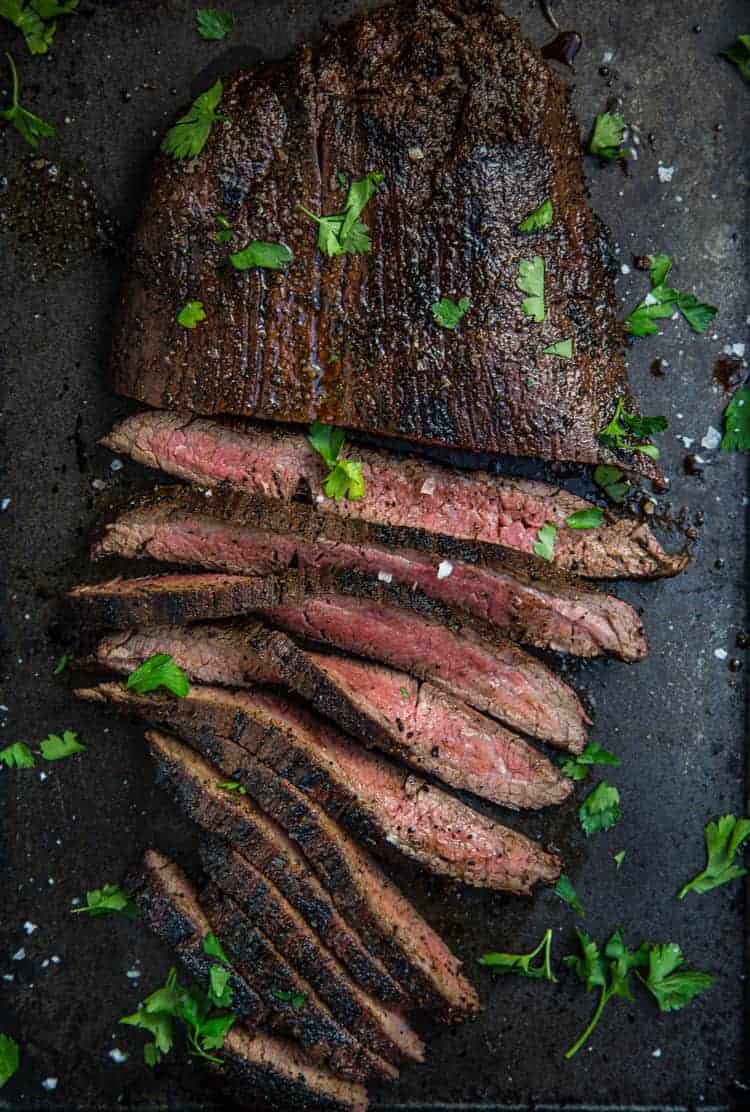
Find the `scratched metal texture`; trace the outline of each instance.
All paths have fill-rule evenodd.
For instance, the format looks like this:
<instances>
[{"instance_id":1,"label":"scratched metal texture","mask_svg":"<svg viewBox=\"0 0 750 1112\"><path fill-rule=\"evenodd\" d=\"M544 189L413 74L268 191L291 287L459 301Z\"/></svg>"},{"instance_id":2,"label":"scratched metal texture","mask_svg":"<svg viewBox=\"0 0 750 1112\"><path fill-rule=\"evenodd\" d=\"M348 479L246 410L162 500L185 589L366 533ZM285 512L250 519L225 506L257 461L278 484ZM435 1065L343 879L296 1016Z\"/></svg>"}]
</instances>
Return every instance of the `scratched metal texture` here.
<instances>
[{"instance_id":1,"label":"scratched metal texture","mask_svg":"<svg viewBox=\"0 0 750 1112\"><path fill-rule=\"evenodd\" d=\"M651 643L650 658L638 666L599 662L566 667L595 712L594 739L620 753L623 766L608 773L623 795L623 819L613 831L585 841L573 805L514 823L560 849L586 909L585 929L600 940L621 924L627 940L679 941L691 965L717 973L717 987L680 1013L661 1016L643 993L611 1004L589 1046L569 1063L562 1053L587 1022L595 1004L560 961L573 946L576 917L548 890L528 902L447 886L404 866L398 877L416 903L462 957L481 994L485 1012L476 1023L455 1029L424 1027L430 1043L426 1065L405 1068L398 1085L371 1093L377 1109L727 1108L744 1106L744 895L741 882L680 903L675 890L703 864L703 825L712 815L745 809L745 654L734 642L745 626L747 459L700 447L709 426L719 427L726 398L711 377L724 346L747 341L747 144L750 89L717 53L748 27L744 0L613 3L609 0L568 0L555 7L564 26L579 29L585 41L572 82L583 133L614 95L640 138L629 175L587 159L593 202L611 229L625 269L634 253L665 250L676 259L675 283L722 307L713 329L698 337L677 321L631 348L630 373L645 412L666 414L670 429L661 439L671 488L658 505L705 516L691 566L678 581L618 585L618 592L642 610ZM138 728L73 701L70 677L51 675L56 658L74 644L74 633L59 606L60 594L89 573L86 539L103 504L154 478L128 461L116 471L96 440L129 408L108 389L106 366L112 308L122 268L119 249L82 249L63 227L43 237L9 225L5 208L28 154L14 132L0 129L0 305L0 499L11 499L0 518L1 604L0 745L73 727L89 747L80 757L31 771L0 771L3 827L0 909L0 1029L18 1037L23 1068L0 1094L0 1107L19 1109L210 1108L224 1106L213 1081L179 1051L152 1074L141 1062L142 1034L116 1024L165 976L171 956L143 927L120 918L73 919L70 900L107 881L118 881L146 845L159 845L194 870L196 833L155 786ZM225 43L205 43L194 33L191 2L82 2L80 15L61 22L49 56L33 61L4 24L0 36L20 64L26 104L59 127L39 154L72 179L124 235L132 227L151 157L174 111L220 74L259 60L282 58L302 38L313 39L362 4L355 2L230 2L238 27ZM485 948L526 951L552 925L558 984L490 976L474 964ZM505 5L537 43L551 38L538 4L512 0ZM645 295L648 277L632 269L618 281L624 309ZM684 473L684 436L707 462L700 477ZM588 477L574 472L562 480L578 491L593 493ZM506 470L543 476L545 469L508 460ZM657 356L670 364L661 378L648 369ZM109 1057L115 1046L130 1056L123 1065ZM658 165L675 169L670 181L659 181ZM627 856L619 873L611 858L622 848ZM46 205L43 190L26 208Z\"/></svg>"}]
</instances>

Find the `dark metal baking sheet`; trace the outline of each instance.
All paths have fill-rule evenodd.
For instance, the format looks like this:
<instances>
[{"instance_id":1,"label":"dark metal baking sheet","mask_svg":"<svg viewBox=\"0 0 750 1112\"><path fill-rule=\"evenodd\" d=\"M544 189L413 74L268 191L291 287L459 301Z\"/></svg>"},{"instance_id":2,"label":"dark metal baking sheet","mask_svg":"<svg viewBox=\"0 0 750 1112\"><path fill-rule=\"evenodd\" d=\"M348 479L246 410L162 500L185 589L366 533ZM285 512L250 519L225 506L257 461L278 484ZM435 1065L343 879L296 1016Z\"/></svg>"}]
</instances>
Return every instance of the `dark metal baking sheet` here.
<instances>
[{"instance_id":1,"label":"dark metal baking sheet","mask_svg":"<svg viewBox=\"0 0 750 1112\"><path fill-rule=\"evenodd\" d=\"M586 908L585 928L599 938L621 924L630 939L678 940L692 965L718 973L717 988L680 1013L661 1017L647 1000L613 1003L588 1048L567 1064L561 1054L589 1018L594 1001L565 973L556 986L510 978L494 981L473 963L486 947L525 951L552 924L557 959L572 946L575 917L548 891L529 902L445 886L405 867L399 876L417 903L466 961L486 1006L479 1022L454 1030L430 1030L428 1063L405 1070L399 1086L372 1094L376 1108L730 1107L745 1101L743 1035L744 905L740 883L678 903L675 888L703 864L702 824L715 813L744 810L744 671L732 672L719 652L746 662L734 639L747 625L745 597L747 460L700 447L709 426L719 427L725 397L711 376L723 347L747 341L748 86L717 54L748 26L744 0L613 3L609 0L569 0L554 6L563 24L581 31L585 42L573 81L582 129L616 96L640 139L630 173L588 162L592 196L628 266L632 254L664 249L676 258L678 284L722 307L713 329L699 338L680 323L666 322L663 336L632 347L629 372L647 413L666 413L671 427L662 439L672 490L657 501L705 518L690 569L677 582L621 585L619 592L643 610L653 652L643 665L569 664L570 673L595 710L594 737L623 756L610 778L623 792L624 818L614 831L583 842L572 807L515 822L560 848ZM128 406L107 389L106 362L111 313L119 278L121 237L132 225L151 156L173 111L222 73L259 59L278 58L361 5L355 2L231 2L239 27L226 43L206 44L193 33L193 5L182 0L82 3L80 16L61 21L49 56L32 61L3 25L0 46L12 46L21 69L25 103L59 128L34 159L9 127L0 130L0 223L3 293L0 320L2 447L0 541L6 588L1 611L0 739L33 741L65 726L77 729L89 748L82 757L28 773L0 771L3 823L0 946L2 1029L19 1037L23 1068L0 1096L14 1108L193 1107L220 1103L213 1083L197 1065L176 1053L153 1075L140 1062L142 1037L116 1024L165 973L171 956L141 926L117 918L83 921L70 915L71 900L103 882L118 880L143 847L154 842L191 865L196 834L154 786L138 729L73 701L68 678L51 676L54 661L74 637L57 601L62 591L89 573L85 541L101 503L153 478L128 461L117 471L95 441ZM514 0L505 5L537 42L551 37L537 4ZM645 293L646 276L631 270L618 285L625 306ZM699 477L684 474L685 444L708 461ZM573 470L562 481L589 492L589 479ZM670 364L663 378L649 372L656 356ZM131 1054L123 1065L108 1056L115 1046ZM628 855L617 873L611 855L623 847ZM545 473L516 461L517 471Z\"/></svg>"}]
</instances>

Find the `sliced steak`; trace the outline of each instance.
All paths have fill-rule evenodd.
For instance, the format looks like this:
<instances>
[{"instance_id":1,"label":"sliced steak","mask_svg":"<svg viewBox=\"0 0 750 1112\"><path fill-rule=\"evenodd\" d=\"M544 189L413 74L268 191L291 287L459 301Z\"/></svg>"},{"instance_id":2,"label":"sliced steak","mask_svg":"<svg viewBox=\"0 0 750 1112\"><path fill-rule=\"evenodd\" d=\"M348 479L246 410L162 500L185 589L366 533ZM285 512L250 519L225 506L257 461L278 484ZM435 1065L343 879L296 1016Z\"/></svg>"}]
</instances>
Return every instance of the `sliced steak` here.
<instances>
[{"instance_id":1,"label":"sliced steak","mask_svg":"<svg viewBox=\"0 0 750 1112\"><path fill-rule=\"evenodd\" d=\"M277 888L245 859L222 840L214 837L206 840L201 848L201 860L207 874L216 885L231 898L247 919L270 939L302 977L307 980L337 1020L375 1053L397 1065L404 1056L422 1062L424 1055L424 1044L401 1014L386 1008L354 983L345 969Z\"/></svg>"},{"instance_id":2,"label":"sliced steak","mask_svg":"<svg viewBox=\"0 0 750 1112\"><path fill-rule=\"evenodd\" d=\"M142 625L182 623L256 612L275 626L315 641L407 671L522 732L576 752L583 747L588 718L574 692L541 662L481 622L455 612L416 589L385 583L358 572L325 573L294 570L280 576L167 575L78 587L69 594L79 616L88 626L100 624L120 629Z\"/></svg>"},{"instance_id":3,"label":"sliced steak","mask_svg":"<svg viewBox=\"0 0 750 1112\"><path fill-rule=\"evenodd\" d=\"M285 62L226 77L219 113L230 122L214 126L199 156L186 162L159 156L137 231L114 339L113 370L115 391L155 406L301 422L317 419L392 436L488 451L594 463L613 458L597 437L621 395L633 411L622 354L611 250L588 202L579 132L565 82L499 10L481 0L415 0L364 13L328 37L314 52L304 46ZM343 166L353 178L369 167L383 172L384 182L362 217L372 237L372 252L329 257L316 250L317 226L300 211L300 203L317 213L340 213L347 194L337 175ZM294 260L279 276L255 269L239 273L224 265L228 248L214 245L215 213L225 213L235 229L234 249L251 240L284 240ZM526 314L516 282L523 260L544 260L545 310L542 324ZM469 311L455 332L438 327L429 308L440 296L469 300ZM549 197L554 205L553 223L530 236L517 225ZM187 299L200 295L208 319L196 329L184 329L175 318ZM574 358L564 363L544 348L568 337L574 341ZM655 464L640 453L630 453L628 465L651 474Z\"/></svg>"},{"instance_id":4,"label":"sliced steak","mask_svg":"<svg viewBox=\"0 0 750 1112\"><path fill-rule=\"evenodd\" d=\"M398 1078L398 1070L366 1047L337 1021L309 983L297 973L270 937L249 921L232 900L210 884L201 896L201 904L207 917L232 964L255 989L278 1024L290 1035L296 1038L312 1057L325 1063L335 1072L350 1080L362 1082L368 1079L391 1081ZM299 998L304 998L304 1004L298 1005Z\"/></svg>"},{"instance_id":5,"label":"sliced steak","mask_svg":"<svg viewBox=\"0 0 750 1112\"><path fill-rule=\"evenodd\" d=\"M298 566L360 571L419 588L430 597L473 614L517 640L586 657L609 654L628 660L640 660L648 650L640 620L632 607L618 599L585 586L541 560L495 546L457 540L417 529L343 520L302 505L215 491L210 499L188 489L169 488L138 499L132 507L107 526L92 556L150 557L162 561L227 572L269 574Z\"/></svg>"},{"instance_id":6,"label":"sliced steak","mask_svg":"<svg viewBox=\"0 0 750 1112\"><path fill-rule=\"evenodd\" d=\"M324 500L326 512L386 525L415 527L461 539L488 542L532 554L540 526L551 523L558 528L553 559L556 566L590 578L651 578L678 574L688 563L687 553L667 554L646 524L630 519L613 519L611 513L597 530L578 530L566 525L573 512L593 508L591 503L556 486L479 471L466 472L421 459L357 446L347 448L343 453L362 462L365 493L361 499ZM328 469L303 434L247 422L221 422L168 411L148 411L127 417L101 442L117 453L128 455L139 462L206 487L226 482L247 494L266 494L288 501L304 492L316 502L324 502L322 484Z\"/></svg>"},{"instance_id":7,"label":"sliced steak","mask_svg":"<svg viewBox=\"0 0 750 1112\"><path fill-rule=\"evenodd\" d=\"M231 1092L237 1106L255 1112L346 1112L367 1112L367 1094L363 1086L339 1077L324 1067L312 1063L299 1045L263 1031L252 1032L242 1026L235 1025L226 1036L220 1054L223 1066L215 1071L218 1082Z\"/></svg>"},{"instance_id":8,"label":"sliced steak","mask_svg":"<svg viewBox=\"0 0 750 1112\"><path fill-rule=\"evenodd\" d=\"M128 885L147 924L159 938L173 948L188 973L206 992L210 982L210 969L215 960L204 952L204 940L212 929L199 903L198 894L185 874L176 864L156 850L148 849L144 855L141 869L129 878ZM229 983L233 993L232 1010L243 1022L254 1024L264 1021L269 1014L269 1010L249 982L233 968Z\"/></svg>"}]
</instances>

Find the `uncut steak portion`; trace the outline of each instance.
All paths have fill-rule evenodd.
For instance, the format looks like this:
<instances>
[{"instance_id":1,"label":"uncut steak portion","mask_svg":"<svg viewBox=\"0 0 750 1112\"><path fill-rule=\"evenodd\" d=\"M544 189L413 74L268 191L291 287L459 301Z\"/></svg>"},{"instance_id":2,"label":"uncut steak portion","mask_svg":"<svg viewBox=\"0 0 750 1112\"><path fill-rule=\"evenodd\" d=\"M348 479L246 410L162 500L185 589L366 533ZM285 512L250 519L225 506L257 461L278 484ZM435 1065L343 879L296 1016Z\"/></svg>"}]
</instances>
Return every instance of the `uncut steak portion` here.
<instances>
[{"instance_id":1,"label":"uncut steak portion","mask_svg":"<svg viewBox=\"0 0 750 1112\"><path fill-rule=\"evenodd\" d=\"M480 621L458 614L416 589L385 583L357 572L327 573L294 570L278 577L173 574L77 587L70 594L78 617L89 626L100 624L118 629L157 624L176 624L258 612L271 624L314 641L409 672L521 732L576 751L583 746L589 719L574 692L545 665Z\"/></svg>"},{"instance_id":2,"label":"uncut steak portion","mask_svg":"<svg viewBox=\"0 0 750 1112\"><path fill-rule=\"evenodd\" d=\"M592 463L613 458L597 438L621 395L633 411L622 355L614 292L614 269L603 228L588 206L579 134L565 85L508 18L483 0L420 0L385 7L355 18L314 52L304 46L290 60L228 77L217 121L200 156L189 161L158 158L133 245L112 352L115 390L154 406L306 423L312 418L392 436L495 452ZM372 237L372 253L325 257L316 249L317 227L298 206L323 214L339 213L347 195L336 174L354 179L371 170L383 172L384 182L362 216ZM225 265L228 253L252 240L283 241L294 254L292 265L277 275L257 268L240 273ZM517 280L521 261L542 258L545 272L545 318L538 324L524 312ZM455 332L437 326L429 307L441 297L469 299L469 310ZM552 224L528 236L517 224L549 197L555 209ZM190 298L203 302L207 320L194 330L183 329L175 317ZM231 245L219 247L214 239L216 213L227 216L235 232ZM564 362L543 349L566 338L573 338L574 358ZM627 465L652 474L657 468L643 453L631 453Z\"/></svg>"},{"instance_id":3,"label":"uncut steak portion","mask_svg":"<svg viewBox=\"0 0 750 1112\"><path fill-rule=\"evenodd\" d=\"M358 446L346 446L343 453L362 462L365 492L361 499L325 499L325 512L393 526L407 525L458 538L497 544L532 554L540 526L549 523L558 527L552 561L558 567L589 578L647 578L674 575L683 570L689 559L687 553L667 554L647 524L607 513L600 528L583 530L569 527L566 520L573 512L594 508L591 503L551 484L475 471L467 472L422 459ZM268 495L288 501L301 496L321 503L327 467L303 434L250 422L210 420L168 411L148 411L132 415L118 424L101 442L116 452L129 455L139 462L208 488L225 482L246 493Z\"/></svg>"},{"instance_id":4,"label":"uncut steak portion","mask_svg":"<svg viewBox=\"0 0 750 1112\"><path fill-rule=\"evenodd\" d=\"M633 608L613 596L599 592L541 560L497 546L458 540L418 529L373 525L367 522L340 519L307 506L217 491L209 498L187 488L165 488L136 499L113 522L107 523L91 554L96 559L111 555L134 558L149 557L161 561L227 572L267 574L298 567L339 570L356 570L420 589L430 597L480 618L516 640L585 657L609 654L631 662L644 658L648 649L641 622Z\"/></svg>"}]
</instances>

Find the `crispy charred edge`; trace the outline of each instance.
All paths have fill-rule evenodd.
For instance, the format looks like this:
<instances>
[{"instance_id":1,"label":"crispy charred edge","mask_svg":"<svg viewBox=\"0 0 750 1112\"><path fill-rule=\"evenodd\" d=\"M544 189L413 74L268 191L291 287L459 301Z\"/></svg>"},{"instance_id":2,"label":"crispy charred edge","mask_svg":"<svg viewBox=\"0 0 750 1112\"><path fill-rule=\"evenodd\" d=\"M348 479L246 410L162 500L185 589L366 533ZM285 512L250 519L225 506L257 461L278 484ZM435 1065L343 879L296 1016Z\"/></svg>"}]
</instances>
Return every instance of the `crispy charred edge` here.
<instances>
[{"instance_id":1,"label":"crispy charred edge","mask_svg":"<svg viewBox=\"0 0 750 1112\"><path fill-rule=\"evenodd\" d=\"M243 913L234 901L211 882L201 895L201 904L232 961L259 992L267 1006L311 1054L318 1055L335 1071L351 1080L361 1082L371 1078L387 1081L396 1080L399 1071L367 1048L349 1031L336 1021L310 984L296 972L267 935ZM278 999L277 992L289 992L305 996L305 1006L296 1009L292 1002Z\"/></svg>"},{"instance_id":2,"label":"crispy charred edge","mask_svg":"<svg viewBox=\"0 0 750 1112\"><path fill-rule=\"evenodd\" d=\"M171 860L153 849L147 849L140 867L129 876L128 885L147 925L161 940L173 947L186 971L192 976L203 990L207 992L210 982L210 970L215 961L203 951L203 942L211 927L200 907L197 892L184 872ZM267 1010L256 992L236 970L232 970L230 985L233 991L232 1009L245 1023L254 1024L262 1022L267 1015Z\"/></svg>"},{"instance_id":3,"label":"crispy charred edge","mask_svg":"<svg viewBox=\"0 0 750 1112\"><path fill-rule=\"evenodd\" d=\"M324 943L304 921L269 880L219 838L209 837L203 840L199 849L201 861L212 882L233 901L249 922L274 939L292 965L313 987L338 1021L377 1054L398 1066L405 1054L404 1048L388 1035L377 1018L371 1002L353 985L344 969L338 965ZM415 1052L408 1055L419 1061L423 1060L423 1045L415 1043Z\"/></svg>"}]
</instances>

